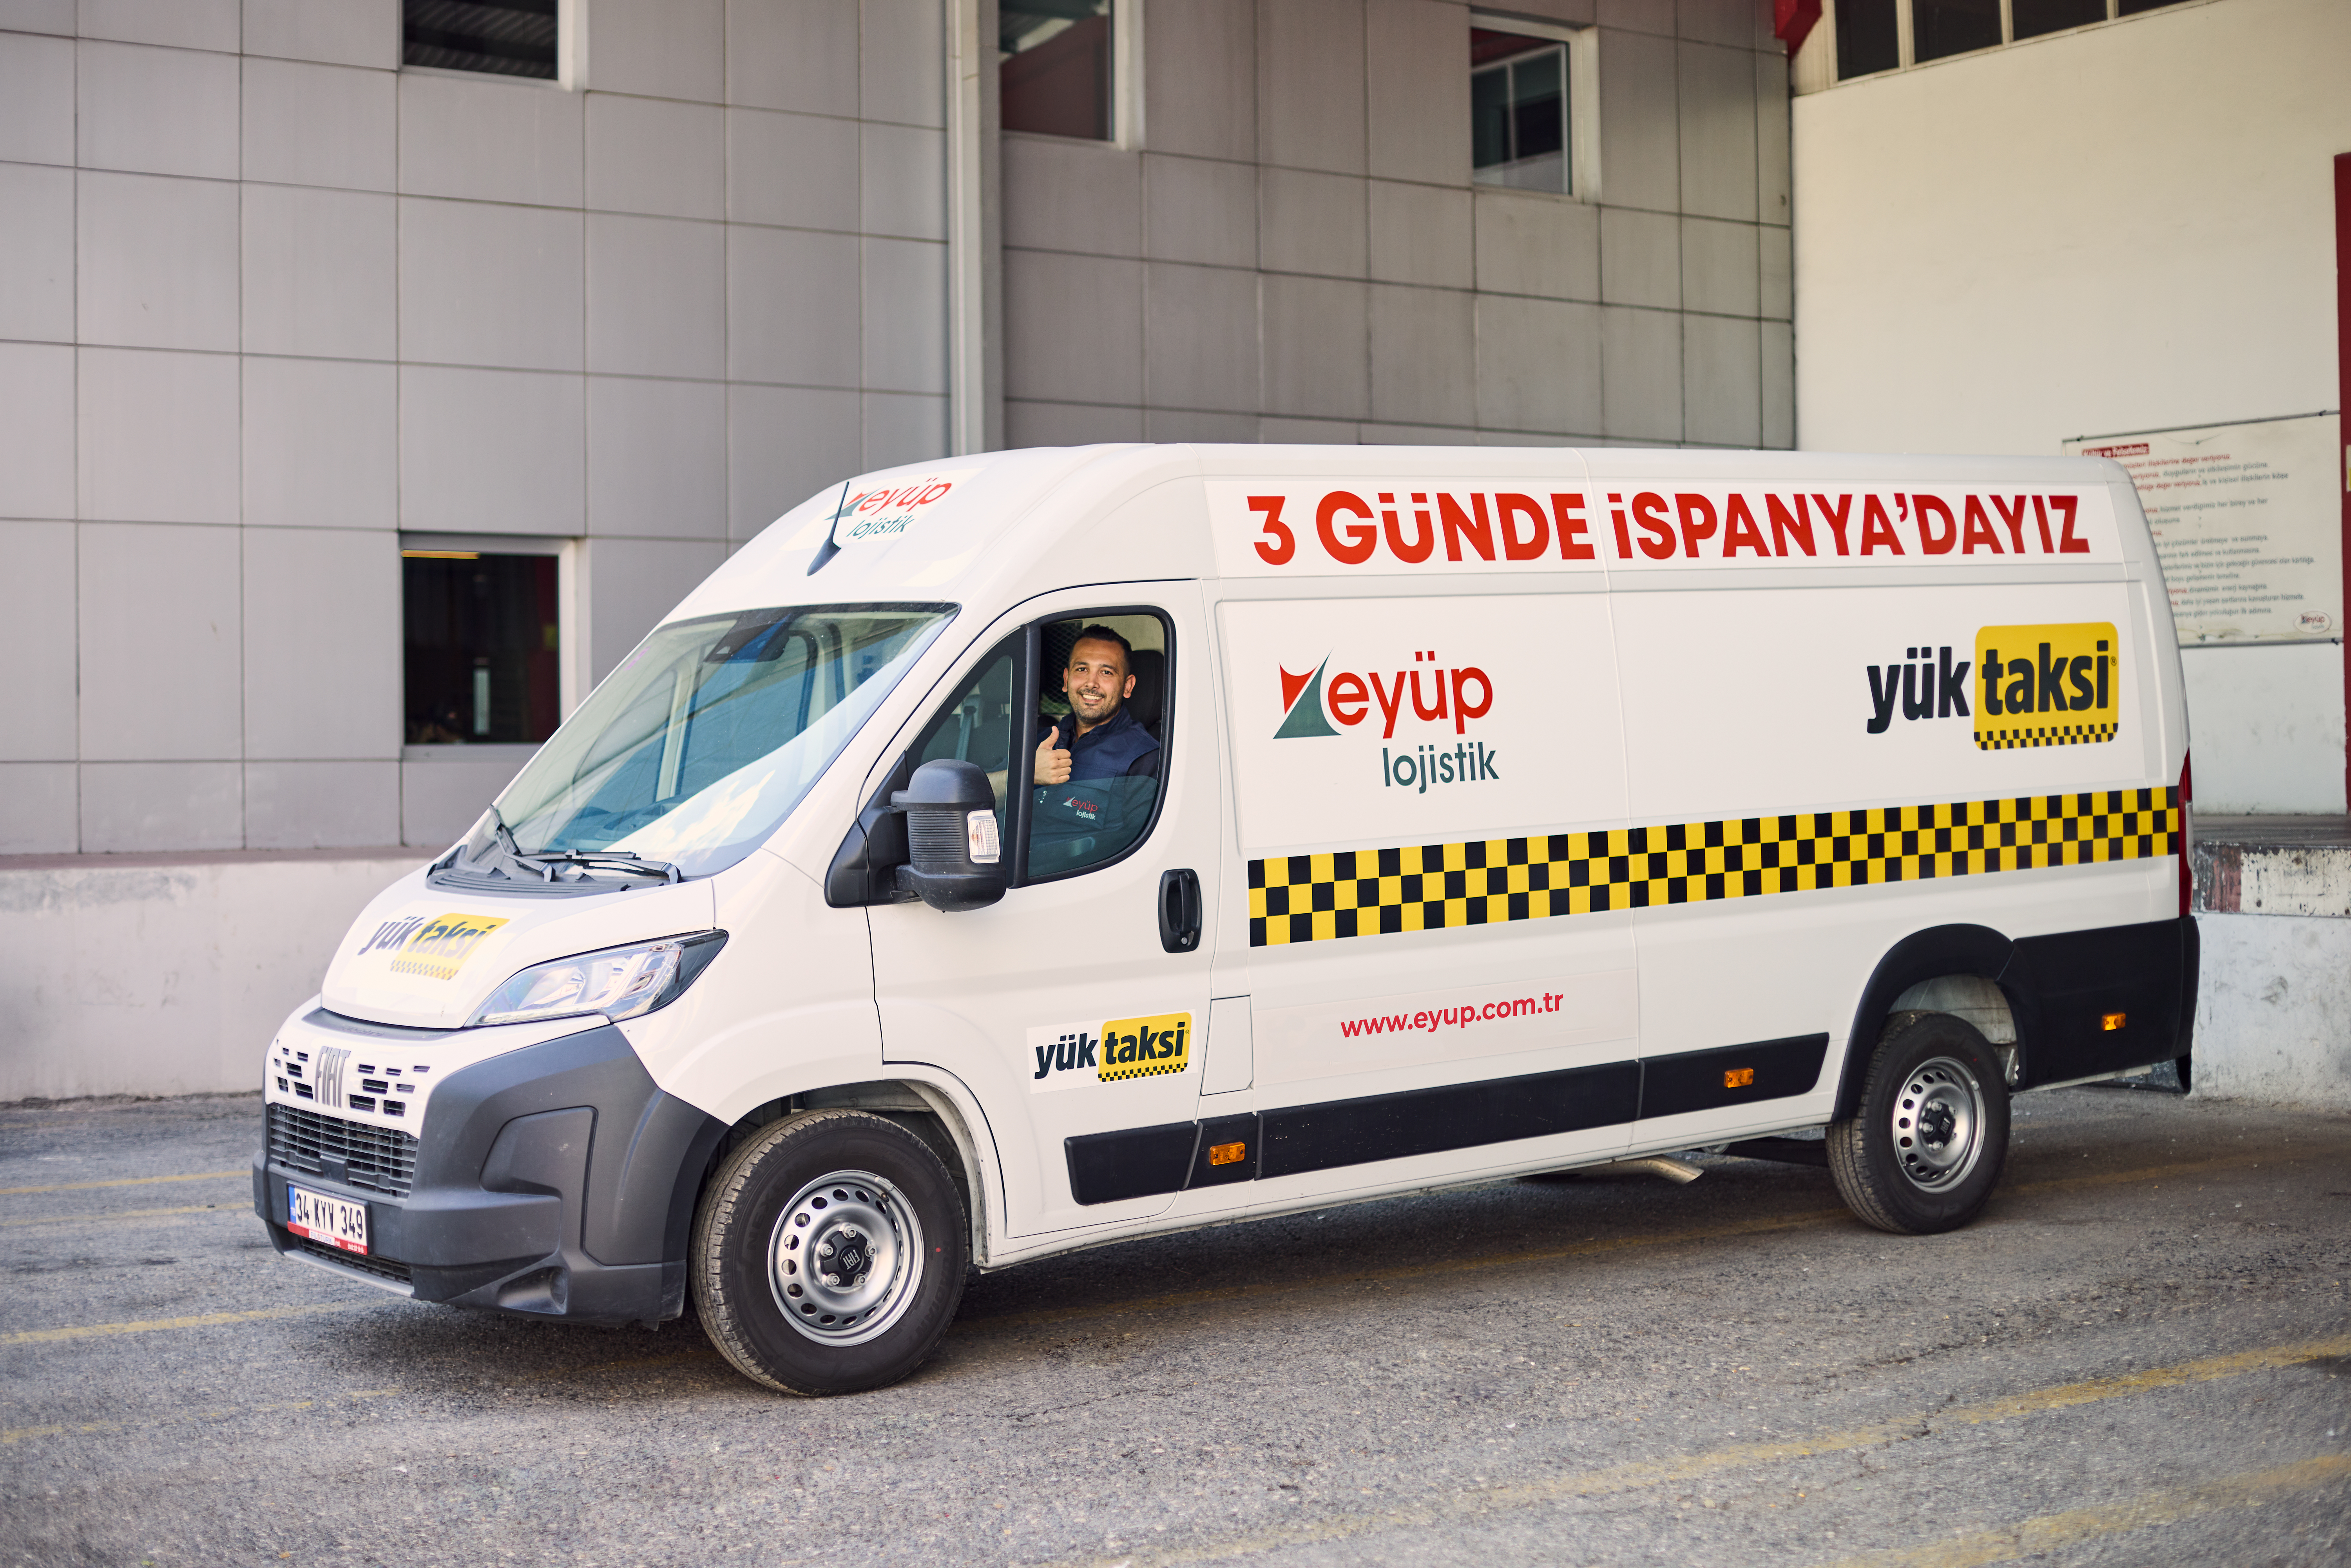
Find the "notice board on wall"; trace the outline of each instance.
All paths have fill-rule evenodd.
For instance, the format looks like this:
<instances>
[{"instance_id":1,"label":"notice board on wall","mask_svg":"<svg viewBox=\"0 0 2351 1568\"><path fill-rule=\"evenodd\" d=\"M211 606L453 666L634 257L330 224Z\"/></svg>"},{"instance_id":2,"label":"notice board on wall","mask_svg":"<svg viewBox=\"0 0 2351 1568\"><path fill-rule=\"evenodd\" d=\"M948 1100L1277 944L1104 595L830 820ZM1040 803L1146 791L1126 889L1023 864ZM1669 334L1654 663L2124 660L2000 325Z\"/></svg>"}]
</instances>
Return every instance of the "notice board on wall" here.
<instances>
[{"instance_id":1,"label":"notice board on wall","mask_svg":"<svg viewBox=\"0 0 2351 1568\"><path fill-rule=\"evenodd\" d=\"M2111 457L2122 465L2134 481L2151 528L2182 644L2334 641L2344 636L2343 513L2338 413L2325 413L2230 424L2074 438L2063 443L2065 455Z\"/></svg>"}]
</instances>

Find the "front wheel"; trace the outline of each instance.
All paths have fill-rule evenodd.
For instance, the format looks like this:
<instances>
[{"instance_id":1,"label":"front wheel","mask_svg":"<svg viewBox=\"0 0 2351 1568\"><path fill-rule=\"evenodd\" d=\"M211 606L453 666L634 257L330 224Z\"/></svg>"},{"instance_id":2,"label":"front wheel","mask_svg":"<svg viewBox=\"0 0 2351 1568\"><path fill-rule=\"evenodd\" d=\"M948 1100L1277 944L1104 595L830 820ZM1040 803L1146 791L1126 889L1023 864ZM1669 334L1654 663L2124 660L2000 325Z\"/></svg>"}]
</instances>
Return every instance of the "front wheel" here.
<instances>
[{"instance_id":1,"label":"front wheel","mask_svg":"<svg viewBox=\"0 0 2351 1568\"><path fill-rule=\"evenodd\" d=\"M755 1135L726 1160L697 1208L692 1292L697 1314L712 1343L745 1375L768 1386L805 1396L883 1387L909 1375L930 1357L952 1321L962 1292L968 1249L962 1194L935 1152L916 1134L887 1118L836 1110L780 1122Z\"/></svg>"},{"instance_id":2,"label":"front wheel","mask_svg":"<svg viewBox=\"0 0 2351 1568\"><path fill-rule=\"evenodd\" d=\"M1827 1129L1829 1165L1841 1196L1858 1218L1897 1235L1950 1231L1971 1222L1984 1207L2002 1172L2010 1134L2009 1100L1998 1056L1973 1026L1949 1014L1898 1015L1880 1040L1867 1070L1859 1113Z\"/></svg>"}]
</instances>

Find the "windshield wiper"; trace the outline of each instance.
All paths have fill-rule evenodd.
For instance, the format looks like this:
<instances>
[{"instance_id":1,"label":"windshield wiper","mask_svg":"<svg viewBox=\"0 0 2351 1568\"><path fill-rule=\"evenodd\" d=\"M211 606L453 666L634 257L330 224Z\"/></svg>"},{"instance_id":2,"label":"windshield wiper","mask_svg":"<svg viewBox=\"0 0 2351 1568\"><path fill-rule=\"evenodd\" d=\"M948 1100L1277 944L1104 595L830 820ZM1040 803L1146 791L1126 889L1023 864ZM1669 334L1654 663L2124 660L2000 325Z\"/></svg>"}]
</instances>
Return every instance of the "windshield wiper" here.
<instances>
[{"instance_id":1,"label":"windshield wiper","mask_svg":"<svg viewBox=\"0 0 2351 1568\"><path fill-rule=\"evenodd\" d=\"M537 852L517 856L522 862L543 868L547 881L554 881L554 867L566 864L586 867L602 866L661 876L672 884L684 880L681 869L670 862L646 859L632 852L616 852L553 851Z\"/></svg>"}]
</instances>

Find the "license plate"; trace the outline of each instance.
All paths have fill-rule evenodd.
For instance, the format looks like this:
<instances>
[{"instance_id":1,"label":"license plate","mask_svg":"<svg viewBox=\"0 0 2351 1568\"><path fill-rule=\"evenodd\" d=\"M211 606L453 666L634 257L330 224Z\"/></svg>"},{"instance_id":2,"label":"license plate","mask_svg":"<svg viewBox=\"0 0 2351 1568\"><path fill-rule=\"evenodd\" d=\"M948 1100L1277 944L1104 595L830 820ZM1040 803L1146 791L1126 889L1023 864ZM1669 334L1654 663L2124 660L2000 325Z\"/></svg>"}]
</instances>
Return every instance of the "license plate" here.
<instances>
[{"instance_id":1,"label":"license plate","mask_svg":"<svg viewBox=\"0 0 2351 1568\"><path fill-rule=\"evenodd\" d=\"M288 1185L289 1228L293 1232L356 1254L365 1255L368 1251L367 1209L365 1204L339 1199Z\"/></svg>"}]
</instances>

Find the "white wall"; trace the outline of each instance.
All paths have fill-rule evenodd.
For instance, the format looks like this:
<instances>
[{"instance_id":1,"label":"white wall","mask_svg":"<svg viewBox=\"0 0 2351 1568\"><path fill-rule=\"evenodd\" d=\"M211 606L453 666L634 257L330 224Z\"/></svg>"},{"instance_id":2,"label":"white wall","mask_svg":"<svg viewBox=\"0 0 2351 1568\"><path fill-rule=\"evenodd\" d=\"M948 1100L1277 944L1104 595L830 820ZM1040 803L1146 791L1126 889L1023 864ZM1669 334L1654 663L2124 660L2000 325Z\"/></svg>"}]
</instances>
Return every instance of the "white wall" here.
<instances>
[{"instance_id":1,"label":"white wall","mask_svg":"<svg viewBox=\"0 0 2351 1568\"><path fill-rule=\"evenodd\" d=\"M342 858L317 854L26 857L0 867L0 1101L103 1094L161 1095L256 1088L261 1054L287 1011L318 990L335 944L374 894L418 862L418 856Z\"/></svg>"},{"instance_id":2,"label":"white wall","mask_svg":"<svg viewBox=\"0 0 2351 1568\"><path fill-rule=\"evenodd\" d=\"M2337 404L2332 157L2351 150L2351 10L2339 0L2211 0L1799 97L1793 106L1799 443L1807 449L2054 454L2068 436L2308 413ZM2345 810L2343 659L2328 648L2187 652L2199 808L2211 811Z\"/></svg>"}]
</instances>

